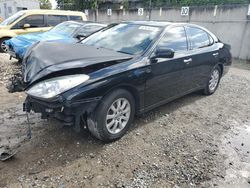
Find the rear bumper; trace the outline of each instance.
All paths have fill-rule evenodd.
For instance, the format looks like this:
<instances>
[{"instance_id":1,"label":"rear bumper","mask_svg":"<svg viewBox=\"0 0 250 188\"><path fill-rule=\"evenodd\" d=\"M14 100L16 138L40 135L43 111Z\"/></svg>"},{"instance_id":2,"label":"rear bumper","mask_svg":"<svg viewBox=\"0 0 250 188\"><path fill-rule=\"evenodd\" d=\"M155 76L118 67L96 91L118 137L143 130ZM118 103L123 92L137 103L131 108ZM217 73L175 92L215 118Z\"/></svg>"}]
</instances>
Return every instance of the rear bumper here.
<instances>
[{"instance_id":1,"label":"rear bumper","mask_svg":"<svg viewBox=\"0 0 250 188\"><path fill-rule=\"evenodd\" d=\"M58 120L64 124L64 125L73 126L78 126L80 123L80 119L83 114L87 114L87 115L92 112L93 112L98 103L101 98L96 98L86 99L74 102L74 103L66 101L66 100L59 99L52 101L44 101L34 98L28 95L23 105L23 110L27 112L33 111L33 112L41 114L41 118L44 119L54 118Z\"/></svg>"}]
</instances>

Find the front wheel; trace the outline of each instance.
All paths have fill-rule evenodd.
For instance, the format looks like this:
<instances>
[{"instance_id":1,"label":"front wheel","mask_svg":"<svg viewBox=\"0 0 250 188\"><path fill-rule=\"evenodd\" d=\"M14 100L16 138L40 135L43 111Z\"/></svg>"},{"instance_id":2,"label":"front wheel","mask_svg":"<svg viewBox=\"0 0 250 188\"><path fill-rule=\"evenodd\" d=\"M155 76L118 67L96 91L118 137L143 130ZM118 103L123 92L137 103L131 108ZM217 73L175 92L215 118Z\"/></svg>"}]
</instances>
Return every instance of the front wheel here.
<instances>
[{"instance_id":1,"label":"front wheel","mask_svg":"<svg viewBox=\"0 0 250 188\"><path fill-rule=\"evenodd\" d=\"M215 67L212 71L210 75L210 77L208 81L205 89L204 90L204 94L206 95L210 95L214 93L217 89L219 85L221 76L221 71L220 67L216 66L218 67Z\"/></svg>"},{"instance_id":2,"label":"front wheel","mask_svg":"<svg viewBox=\"0 0 250 188\"><path fill-rule=\"evenodd\" d=\"M11 38L4 38L0 39L0 53L6 53L7 51L7 45L5 43L6 39L7 40Z\"/></svg>"},{"instance_id":3,"label":"front wheel","mask_svg":"<svg viewBox=\"0 0 250 188\"><path fill-rule=\"evenodd\" d=\"M135 111L135 102L133 97L129 91L122 89L118 89L105 96L101 102L98 106L96 110L88 119L88 128L93 135L99 139L103 141L113 141L122 137L126 133L132 122L134 117Z\"/></svg>"}]
</instances>

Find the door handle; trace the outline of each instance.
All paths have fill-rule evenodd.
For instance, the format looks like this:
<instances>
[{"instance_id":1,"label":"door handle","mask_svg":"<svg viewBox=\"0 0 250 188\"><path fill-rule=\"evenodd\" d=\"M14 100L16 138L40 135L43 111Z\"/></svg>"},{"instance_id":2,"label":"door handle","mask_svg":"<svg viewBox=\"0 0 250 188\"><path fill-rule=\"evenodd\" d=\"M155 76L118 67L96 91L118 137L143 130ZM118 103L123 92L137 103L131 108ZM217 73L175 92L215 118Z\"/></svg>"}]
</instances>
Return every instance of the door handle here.
<instances>
[{"instance_id":1,"label":"door handle","mask_svg":"<svg viewBox=\"0 0 250 188\"><path fill-rule=\"evenodd\" d=\"M217 57L219 55L218 51L217 53L213 53L213 56Z\"/></svg>"},{"instance_id":2,"label":"door handle","mask_svg":"<svg viewBox=\"0 0 250 188\"><path fill-rule=\"evenodd\" d=\"M183 62L187 64L190 64L188 63L192 62L192 58L188 58L190 59L184 59Z\"/></svg>"}]
</instances>

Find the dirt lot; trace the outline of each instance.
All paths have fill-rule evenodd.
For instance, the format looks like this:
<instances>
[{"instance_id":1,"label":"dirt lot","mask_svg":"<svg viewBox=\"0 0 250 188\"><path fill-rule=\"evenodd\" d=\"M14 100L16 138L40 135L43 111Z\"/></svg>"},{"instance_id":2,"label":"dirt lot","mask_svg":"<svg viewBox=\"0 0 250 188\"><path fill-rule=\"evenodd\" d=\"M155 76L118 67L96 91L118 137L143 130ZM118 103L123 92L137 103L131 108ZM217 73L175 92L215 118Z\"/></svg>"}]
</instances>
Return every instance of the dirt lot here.
<instances>
[{"instance_id":1,"label":"dirt lot","mask_svg":"<svg viewBox=\"0 0 250 188\"><path fill-rule=\"evenodd\" d=\"M187 96L156 109L142 116L137 118L129 132L120 140L110 144L104 144L94 138L86 131L79 133L74 132L70 127L63 127L57 122L40 120L39 115L31 114L32 134L32 139L28 140L26 136L27 130L27 122L26 117L22 110L22 102L25 98L25 93L9 94L4 86L10 72L19 65L13 61L9 61L7 55L0 55L0 152L6 150L19 150L14 158L5 162L0 162L0 187L87 187L178 187L250 187L250 181L250 75L250 71L238 68L231 68L230 72L222 79L220 87L214 95L206 97L196 93Z\"/></svg>"}]
</instances>

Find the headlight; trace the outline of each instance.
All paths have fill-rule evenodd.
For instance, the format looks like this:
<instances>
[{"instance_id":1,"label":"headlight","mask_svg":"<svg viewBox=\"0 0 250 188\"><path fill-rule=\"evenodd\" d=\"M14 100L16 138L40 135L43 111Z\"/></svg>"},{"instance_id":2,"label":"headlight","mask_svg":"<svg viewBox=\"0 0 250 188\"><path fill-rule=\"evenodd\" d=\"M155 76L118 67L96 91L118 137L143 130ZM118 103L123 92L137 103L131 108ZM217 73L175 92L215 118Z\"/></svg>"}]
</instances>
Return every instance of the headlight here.
<instances>
[{"instance_id":1,"label":"headlight","mask_svg":"<svg viewBox=\"0 0 250 188\"><path fill-rule=\"evenodd\" d=\"M43 81L35 85L28 90L27 93L29 95L41 98L45 98L46 99L54 97L59 94L64 92L72 88L77 86L86 81L90 78L89 77L88 75L71 75L67 76L63 76L50 79Z\"/></svg>"}]
</instances>

